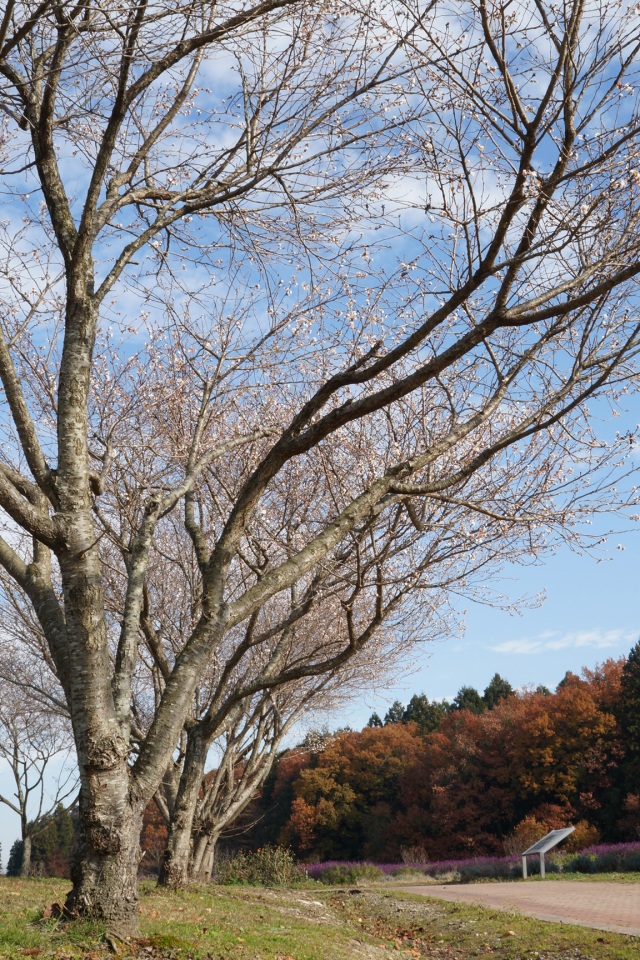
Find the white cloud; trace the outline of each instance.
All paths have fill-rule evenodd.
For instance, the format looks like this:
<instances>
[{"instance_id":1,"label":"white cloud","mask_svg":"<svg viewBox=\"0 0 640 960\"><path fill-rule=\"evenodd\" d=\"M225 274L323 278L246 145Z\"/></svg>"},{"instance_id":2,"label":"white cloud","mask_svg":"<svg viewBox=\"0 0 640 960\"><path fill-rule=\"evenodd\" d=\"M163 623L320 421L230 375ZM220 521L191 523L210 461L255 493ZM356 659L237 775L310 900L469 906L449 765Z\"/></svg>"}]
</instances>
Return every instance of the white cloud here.
<instances>
[{"instance_id":1,"label":"white cloud","mask_svg":"<svg viewBox=\"0 0 640 960\"><path fill-rule=\"evenodd\" d=\"M557 650L587 648L604 650L619 647L622 643L631 644L637 639L636 632L620 628L606 630L595 628L590 630L574 631L562 633L555 631L545 631L533 637L526 637L507 641L490 647L494 651L499 653L533 655Z\"/></svg>"}]
</instances>

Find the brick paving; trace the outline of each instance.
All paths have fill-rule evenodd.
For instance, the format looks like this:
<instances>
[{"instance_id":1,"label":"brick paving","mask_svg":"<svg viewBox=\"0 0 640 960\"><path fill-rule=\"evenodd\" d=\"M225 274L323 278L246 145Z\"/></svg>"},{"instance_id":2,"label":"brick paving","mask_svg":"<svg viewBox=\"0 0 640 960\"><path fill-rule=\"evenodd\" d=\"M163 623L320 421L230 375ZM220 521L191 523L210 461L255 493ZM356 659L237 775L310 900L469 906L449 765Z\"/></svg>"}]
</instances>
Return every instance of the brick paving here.
<instances>
[{"instance_id":1,"label":"brick paving","mask_svg":"<svg viewBox=\"0 0 640 960\"><path fill-rule=\"evenodd\" d=\"M458 885L415 885L403 887L404 891L454 902L464 902L532 916L539 919L591 927L598 929L640 936L640 883L623 883L596 881L535 881Z\"/></svg>"}]
</instances>

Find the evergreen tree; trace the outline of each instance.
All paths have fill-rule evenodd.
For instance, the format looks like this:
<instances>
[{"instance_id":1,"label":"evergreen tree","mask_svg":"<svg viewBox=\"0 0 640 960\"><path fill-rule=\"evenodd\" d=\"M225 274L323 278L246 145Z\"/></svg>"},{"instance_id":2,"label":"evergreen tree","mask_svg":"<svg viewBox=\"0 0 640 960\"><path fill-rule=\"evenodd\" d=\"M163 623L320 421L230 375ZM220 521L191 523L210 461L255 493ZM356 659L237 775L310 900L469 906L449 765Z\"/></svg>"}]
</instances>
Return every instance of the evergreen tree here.
<instances>
[{"instance_id":1,"label":"evergreen tree","mask_svg":"<svg viewBox=\"0 0 640 960\"><path fill-rule=\"evenodd\" d=\"M473 713L479 715L485 711L486 705L482 697L475 688L468 686L462 686L451 704L452 710L468 710Z\"/></svg>"},{"instance_id":2,"label":"evergreen tree","mask_svg":"<svg viewBox=\"0 0 640 960\"><path fill-rule=\"evenodd\" d=\"M561 689L569 685L575 684L581 682L579 677L571 671L567 671L564 676L562 680L558 683L557 690Z\"/></svg>"},{"instance_id":3,"label":"evergreen tree","mask_svg":"<svg viewBox=\"0 0 640 960\"><path fill-rule=\"evenodd\" d=\"M487 708L492 709L502 700L513 696L515 692L510 683L499 675L499 673L495 673L489 684L485 689L482 698Z\"/></svg>"},{"instance_id":4,"label":"evergreen tree","mask_svg":"<svg viewBox=\"0 0 640 960\"><path fill-rule=\"evenodd\" d=\"M374 712L369 719L367 726L370 727L383 727L383 722L377 712Z\"/></svg>"},{"instance_id":5,"label":"evergreen tree","mask_svg":"<svg viewBox=\"0 0 640 960\"><path fill-rule=\"evenodd\" d=\"M630 652L624 667L621 678L621 695L618 713L618 720L623 733L624 741L629 752L635 757L640 757L640 641L638 641Z\"/></svg>"},{"instance_id":6,"label":"evergreen tree","mask_svg":"<svg viewBox=\"0 0 640 960\"><path fill-rule=\"evenodd\" d=\"M21 839L16 839L11 847L7 867L7 876L19 876L21 870L22 864L23 844Z\"/></svg>"},{"instance_id":7,"label":"evergreen tree","mask_svg":"<svg viewBox=\"0 0 640 960\"><path fill-rule=\"evenodd\" d=\"M439 729L448 711L446 702L430 701L425 694L416 695L412 697L403 714L403 722L415 722L424 734L432 732Z\"/></svg>"},{"instance_id":8,"label":"evergreen tree","mask_svg":"<svg viewBox=\"0 0 640 960\"><path fill-rule=\"evenodd\" d=\"M32 838L31 857L31 871L47 876L68 876L75 831L74 815L60 804L55 811L42 817L36 822L30 821L28 825L28 835ZM7 866L7 874L11 876L19 876L22 868L23 852L23 841L19 839L12 845Z\"/></svg>"},{"instance_id":9,"label":"evergreen tree","mask_svg":"<svg viewBox=\"0 0 640 960\"><path fill-rule=\"evenodd\" d=\"M385 715L384 720L384 725L392 723L402 723L404 716L404 706L397 700L395 700Z\"/></svg>"}]
</instances>

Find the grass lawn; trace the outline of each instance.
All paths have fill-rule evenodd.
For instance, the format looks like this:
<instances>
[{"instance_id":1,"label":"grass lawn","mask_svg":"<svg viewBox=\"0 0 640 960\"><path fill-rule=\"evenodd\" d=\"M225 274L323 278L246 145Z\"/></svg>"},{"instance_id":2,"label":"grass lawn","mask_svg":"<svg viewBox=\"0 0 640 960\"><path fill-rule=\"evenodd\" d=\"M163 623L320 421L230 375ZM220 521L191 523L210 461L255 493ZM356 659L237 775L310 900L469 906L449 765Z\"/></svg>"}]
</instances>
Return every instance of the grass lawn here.
<instances>
[{"instance_id":1,"label":"grass lawn","mask_svg":"<svg viewBox=\"0 0 640 960\"><path fill-rule=\"evenodd\" d=\"M141 897L141 938L134 942L105 942L104 930L86 925L61 925L58 921L41 919L45 906L62 901L69 882L56 880L16 880L2 877L0 881L0 960L36 957L46 960L105 960L116 955L124 960L339 960L383 960L417 958L427 960L465 960L490 956L499 960L636 960L640 954L640 939L588 929L548 923L470 906L432 901L380 887L336 890L319 887L291 890L236 887L204 887L179 895L158 892L152 885L143 885Z\"/></svg>"}]
</instances>

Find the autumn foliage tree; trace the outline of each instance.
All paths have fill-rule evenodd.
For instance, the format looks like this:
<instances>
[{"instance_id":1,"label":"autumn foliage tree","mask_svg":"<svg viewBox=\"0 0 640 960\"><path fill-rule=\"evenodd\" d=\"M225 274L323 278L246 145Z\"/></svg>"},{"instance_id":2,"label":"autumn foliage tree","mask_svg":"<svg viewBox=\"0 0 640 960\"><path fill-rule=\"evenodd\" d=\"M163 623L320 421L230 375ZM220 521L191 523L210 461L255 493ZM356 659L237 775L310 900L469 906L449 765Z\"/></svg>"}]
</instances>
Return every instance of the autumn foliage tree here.
<instances>
[{"instance_id":1,"label":"autumn foliage tree","mask_svg":"<svg viewBox=\"0 0 640 960\"><path fill-rule=\"evenodd\" d=\"M576 678L576 682L562 687L552 696L531 692L509 698L479 717L463 711L450 717L426 746L432 773L428 780L429 799L433 819L428 845L437 855L501 852L503 839L525 818L533 817L550 828L569 822L584 820L602 828L602 815L609 802L608 791L613 787L616 765L621 761L618 731L613 713L603 704L593 683Z\"/></svg>"},{"instance_id":2,"label":"autumn foliage tree","mask_svg":"<svg viewBox=\"0 0 640 960\"><path fill-rule=\"evenodd\" d=\"M187 0L110 4L7 0L0 23L1 173L6 216L0 227L0 373L5 440L0 453L1 566L27 600L42 630L73 728L80 772L79 837L68 910L130 933L137 925L137 874L142 817L177 749L202 676L211 675L219 729L242 698L339 667L365 651L384 621L411 639L419 622L429 637L448 632L447 598L481 591L505 559L536 555L555 538L577 536L573 522L611 502L630 438L596 436L586 402L604 390L615 407L637 370L640 328L633 302L640 265L637 62L640 33L635 7L532 4L520 14L490 0L383 4L261 0L253 5ZM191 546L181 588L195 600L178 647L160 631L151 580L162 556L178 561L178 527ZM342 618L343 628L313 646L273 642L318 603ZM137 699L146 619L156 634L157 695Z\"/></svg>"},{"instance_id":3,"label":"autumn foliage tree","mask_svg":"<svg viewBox=\"0 0 640 960\"><path fill-rule=\"evenodd\" d=\"M153 799L148 805L145 811L140 841L142 853L141 864L141 872L156 876L160 871L166 847L168 833L166 820Z\"/></svg>"},{"instance_id":4,"label":"autumn foliage tree","mask_svg":"<svg viewBox=\"0 0 640 960\"><path fill-rule=\"evenodd\" d=\"M577 841L634 839L634 793L620 789L626 767L633 760L615 716L623 695L621 683L625 661L610 661L561 685L553 695L526 690L500 699L493 708L480 713L465 709L450 711L435 730L421 730L413 722L396 722L337 735L324 753L293 765L284 760L267 802L286 806L289 815L278 836L309 858L399 860L401 849L422 848L431 860L501 853L531 834L574 823Z\"/></svg>"},{"instance_id":5,"label":"autumn foliage tree","mask_svg":"<svg viewBox=\"0 0 640 960\"><path fill-rule=\"evenodd\" d=\"M343 859L399 856L399 849L388 841L387 833L398 809L396 799L401 791L401 785L409 767L413 765L422 746L418 728L413 724L392 723L380 728L367 727L360 733L347 732L336 735L299 775L295 782L290 818L280 837L283 842L292 844L301 854L321 859Z\"/></svg>"}]
</instances>

